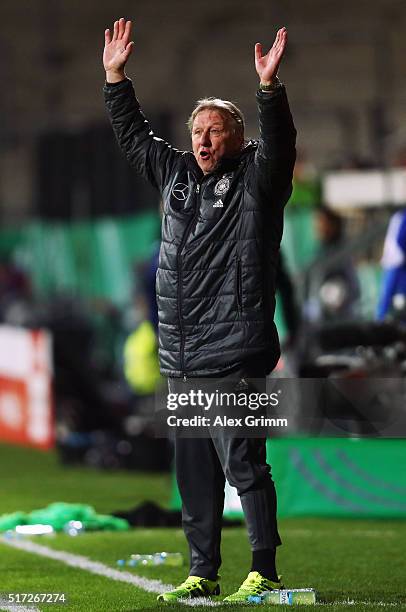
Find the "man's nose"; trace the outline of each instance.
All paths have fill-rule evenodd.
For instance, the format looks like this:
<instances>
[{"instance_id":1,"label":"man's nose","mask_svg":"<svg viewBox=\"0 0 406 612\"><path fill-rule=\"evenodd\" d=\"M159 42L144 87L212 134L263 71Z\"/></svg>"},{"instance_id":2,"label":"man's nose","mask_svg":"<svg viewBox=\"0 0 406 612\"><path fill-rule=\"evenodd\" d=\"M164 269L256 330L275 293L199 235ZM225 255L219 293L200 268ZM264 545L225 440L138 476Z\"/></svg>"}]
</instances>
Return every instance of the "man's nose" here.
<instances>
[{"instance_id":1,"label":"man's nose","mask_svg":"<svg viewBox=\"0 0 406 612\"><path fill-rule=\"evenodd\" d=\"M211 144L209 131L204 131L201 133L200 142L201 146L210 146L210 144Z\"/></svg>"}]
</instances>

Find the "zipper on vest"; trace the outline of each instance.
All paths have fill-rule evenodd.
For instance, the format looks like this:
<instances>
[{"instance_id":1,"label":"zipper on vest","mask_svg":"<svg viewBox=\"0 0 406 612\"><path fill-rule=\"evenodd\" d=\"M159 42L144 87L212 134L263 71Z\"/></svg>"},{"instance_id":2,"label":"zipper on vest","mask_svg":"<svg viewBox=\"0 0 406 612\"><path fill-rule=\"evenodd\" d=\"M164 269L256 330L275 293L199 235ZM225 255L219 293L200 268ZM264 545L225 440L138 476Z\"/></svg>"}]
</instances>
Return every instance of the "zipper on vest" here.
<instances>
[{"instance_id":1,"label":"zipper on vest","mask_svg":"<svg viewBox=\"0 0 406 612\"><path fill-rule=\"evenodd\" d=\"M183 381L186 382L187 378L186 374L184 371L184 356L185 334L183 324L181 302L182 291L181 291L183 276L182 262L181 253L192 227L197 219L200 206L200 198L197 198L195 208L195 213L189 222L183 235L178 250L177 256L178 278L177 296L178 298L178 316L181 335L180 354L180 364L181 374L183 377ZM195 193L199 196L201 184L196 185Z\"/></svg>"},{"instance_id":2,"label":"zipper on vest","mask_svg":"<svg viewBox=\"0 0 406 612\"><path fill-rule=\"evenodd\" d=\"M241 261L238 257L237 259L236 268L236 284L235 289L236 293L237 305L239 313L243 312L242 311L242 288L241 267Z\"/></svg>"}]
</instances>

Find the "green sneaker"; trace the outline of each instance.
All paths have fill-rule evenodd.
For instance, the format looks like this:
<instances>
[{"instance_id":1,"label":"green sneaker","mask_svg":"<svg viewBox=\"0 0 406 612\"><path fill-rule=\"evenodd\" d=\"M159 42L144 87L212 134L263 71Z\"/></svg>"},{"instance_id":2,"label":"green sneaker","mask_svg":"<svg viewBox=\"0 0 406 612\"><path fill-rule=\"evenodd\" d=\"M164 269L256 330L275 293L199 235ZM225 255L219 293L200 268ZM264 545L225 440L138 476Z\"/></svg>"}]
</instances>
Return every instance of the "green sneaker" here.
<instances>
[{"instance_id":1,"label":"green sneaker","mask_svg":"<svg viewBox=\"0 0 406 612\"><path fill-rule=\"evenodd\" d=\"M219 577L217 577L217 581L213 581L196 576L189 576L184 582L173 590L161 594L157 597L157 601L171 602L175 602L181 599L185 599L201 597L206 597L220 594Z\"/></svg>"},{"instance_id":2,"label":"green sneaker","mask_svg":"<svg viewBox=\"0 0 406 612\"><path fill-rule=\"evenodd\" d=\"M282 589L284 588L280 581L281 577L279 576L279 582L274 582L265 578L258 572L254 571L249 573L247 579L243 582L238 591L230 595L224 599L224 602L231 603L242 603L240 604L248 603L248 597L258 595L266 591L269 591L275 589Z\"/></svg>"}]
</instances>

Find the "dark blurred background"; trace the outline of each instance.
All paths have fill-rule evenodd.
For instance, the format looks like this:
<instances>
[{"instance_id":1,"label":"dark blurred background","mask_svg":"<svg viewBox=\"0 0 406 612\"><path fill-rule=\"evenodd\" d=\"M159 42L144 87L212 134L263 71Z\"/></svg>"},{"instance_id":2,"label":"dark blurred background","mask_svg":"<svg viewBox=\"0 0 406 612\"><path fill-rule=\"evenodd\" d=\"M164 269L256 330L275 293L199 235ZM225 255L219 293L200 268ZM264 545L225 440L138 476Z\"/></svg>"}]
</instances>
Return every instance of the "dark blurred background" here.
<instances>
[{"instance_id":1,"label":"dark blurred background","mask_svg":"<svg viewBox=\"0 0 406 612\"><path fill-rule=\"evenodd\" d=\"M274 2L261 0L208 2L160 2L128 1L106 2L46 0L12 2L3 0L0 10L2 32L0 53L3 82L1 101L1 190L0 209L2 222L19 222L34 216L79 219L110 213L131 212L147 206L144 193L133 192L129 198L126 172L115 159L101 98L103 75L101 60L104 30L120 14L133 20L136 46L129 67L140 98L157 131L168 137L180 148L188 147L188 135L183 126L195 99L204 95L216 95L235 100L246 114L249 135L256 134L256 118L253 97L257 79L253 64L253 44L258 40L270 45L277 28L284 24L289 29L289 49L280 74L287 85L299 134L299 146L316 171L357 164L380 165L385 157L394 162L404 144L405 102L405 38L406 6L402 0L339 1L331 0L314 0Z\"/></svg>"}]
</instances>

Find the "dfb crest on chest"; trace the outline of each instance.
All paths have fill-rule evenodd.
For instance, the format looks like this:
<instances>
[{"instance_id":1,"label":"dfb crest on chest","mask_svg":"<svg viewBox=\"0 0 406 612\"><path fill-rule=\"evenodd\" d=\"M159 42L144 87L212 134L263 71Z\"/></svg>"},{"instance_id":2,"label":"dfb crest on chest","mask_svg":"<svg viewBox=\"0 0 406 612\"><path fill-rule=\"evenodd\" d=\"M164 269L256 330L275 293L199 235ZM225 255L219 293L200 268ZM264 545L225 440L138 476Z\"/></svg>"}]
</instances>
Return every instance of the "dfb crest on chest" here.
<instances>
[{"instance_id":1,"label":"dfb crest on chest","mask_svg":"<svg viewBox=\"0 0 406 612\"><path fill-rule=\"evenodd\" d=\"M228 176L224 175L216 184L214 188L214 194L217 196L223 196L229 190L230 186L230 179Z\"/></svg>"}]
</instances>

